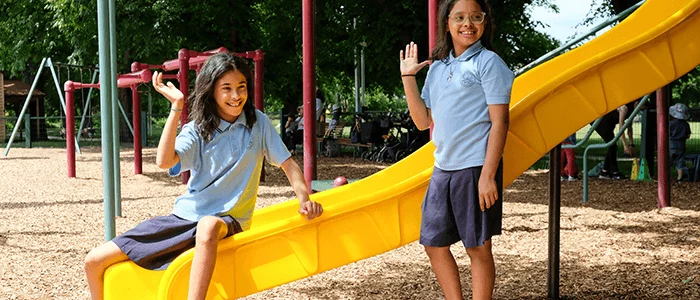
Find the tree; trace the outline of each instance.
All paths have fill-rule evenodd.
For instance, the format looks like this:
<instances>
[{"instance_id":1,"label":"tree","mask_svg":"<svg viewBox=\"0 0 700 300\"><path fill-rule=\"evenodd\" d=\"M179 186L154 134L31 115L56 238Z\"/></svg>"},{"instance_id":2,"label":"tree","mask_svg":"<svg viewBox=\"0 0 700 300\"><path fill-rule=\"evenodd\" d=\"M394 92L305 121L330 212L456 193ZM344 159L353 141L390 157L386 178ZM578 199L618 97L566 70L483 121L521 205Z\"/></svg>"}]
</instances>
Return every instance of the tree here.
<instances>
[{"instance_id":1,"label":"tree","mask_svg":"<svg viewBox=\"0 0 700 300\"><path fill-rule=\"evenodd\" d=\"M250 9L247 1L208 0L195 2L183 0L161 1L134 0L126 1L121 0L116 3L118 70L119 74L130 73L130 62L137 61L153 64L176 58L178 49L185 47L197 50L206 50L224 46L234 51L253 50L252 44L258 44L251 40L254 32L248 19ZM96 65L98 61L97 21L96 0L79 0L31 1L10 0L0 2L0 14L4 16L0 22L0 70L6 71L9 77L22 77L26 81L32 80L41 57L52 57L54 61L82 65ZM39 88L47 92L48 113L57 115L59 107L52 81L45 84L40 83ZM119 98L127 111L131 111L130 93L122 91Z\"/></svg>"},{"instance_id":2,"label":"tree","mask_svg":"<svg viewBox=\"0 0 700 300\"><path fill-rule=\"evenodd\" d=\"M397 95L402 93L401 83L397 76L398 72L397 54L408 42L418 42L423 60L428 58L428 31L427 0L387 1L352 1L330 0L316 3L316 25L317 83L329 96L339 93L352 94L354 69L359 60L360 44L364 45L367 89L375 92L382 90L389 95ZM286 112L301 103L301 8L298 2L278 0L258 1L253 9L258 13L262 46L266 54L266 95L285 104ZM490 1L494 7L497 31L495 46L506 62L514 69L530 62L558 46L554 39L536 30L539 23L532 21L528 8L534 5L558 9L548 0L528 0L506 1ZM382 97L390 100L394 97Z\"/></svg>"},{"instance_id":3,"label":"tree","mask_svg":"<svg viewBox=\"0 0 700 300\"><path fill-rule=\"evenodd\" d=\"M180 48L203 50L223 46L234 51L261 49L265 52L265 90L266 106L271 109L283 107L291 108L301 103L302 80L301 75L301 6L299 1L271 0L245 1L213 0L192 1L184 0L157 1L147 0L116 0L118 67L120 73L128 73L130 62L160 63L168 59L173 59ZM422 56L427 59L428 33L427 0L386 1L365 1L330 0L316 2L316 24L317 82L326 95L352 94L357 52L361 43L365 45L366 82L370 91L388 94L381 99L393 99L402 93L398 73L397 53L407 42L416 41L421 45ZM0 3L0 69L7 71L9 77L17 77L46 55L56 60L77 64L93 65L98 62L97 45L96 2L92 0L7 0ZM550 37L536 31L537 23L531 20L528 8L532 6L544 6L556 9L549 0L493 0L492 4L495 12L497 32L495 46L506 62L514 69L527 63L556 47L557 43ZM126 107L131 101L122 101Z\"/></svg>"}]
</instances>

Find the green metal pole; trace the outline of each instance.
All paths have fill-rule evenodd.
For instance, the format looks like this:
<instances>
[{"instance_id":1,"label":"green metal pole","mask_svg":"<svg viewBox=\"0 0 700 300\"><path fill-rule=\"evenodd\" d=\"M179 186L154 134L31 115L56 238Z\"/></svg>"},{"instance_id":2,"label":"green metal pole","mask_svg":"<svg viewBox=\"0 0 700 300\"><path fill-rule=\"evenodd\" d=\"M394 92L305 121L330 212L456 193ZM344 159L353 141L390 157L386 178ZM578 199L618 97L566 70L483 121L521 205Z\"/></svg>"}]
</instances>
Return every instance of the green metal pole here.
<instances>
[{"instance_id":1,"label":"green metal pole","mask_svg":"<svg viewBox=\"0 0 700 300\"><path fill-rule=\"evenodd\" d=\"M617 142L619 138L629 126L631 126L634 118L639 112L641 108L648 100L650 96L646 95L637 105L633 111L630 116L624 123L622 127L614 137L612 140L607 143L601 144L596 144L590 145L584 150L583 159L583 202L586 203L588 202L588 173L587 175L588 168L587 159L589 149L609 148L612 144Z\"/></svg>"},{"instance_id":2,"label":"green metal pole","mask_svg":"<svg viewBox=\"0 0 700 300\"><path fill-rule=\"evenodd\" d=\"M25 123L24 121L25 127L25 144L26 148L31 148L31 122L30 118L31 118L30 114L25 114L24 117Z\"/></svg>"},{"instance_id":3,"label":"green metal pole","mask_svg":"<svg viewBox=\"0 0 700 300\"><path fill-rule=\"evenodd\" d=\"M109 18L109 30L110 62L109 66L112 77L109 83L111 86L112 114L112 128L114 136L113 151L113 157L114 189L115 216L122 216L121 208L120 159L120 128L119 107L117 79L116 50L117 52L116 39L116 17L115 0L109 0L108 14Z\"/></svg>"},{"instance_id":4,"label":"green metal pole","mask_svg":"<svg viewBox=\"0 0 700 300\"><path fill-rule=\"evenodd\" d=\"M132 126L128 116L123 108L123 107L120 102L120 101L117 100L115 103L117 104L122 116L123 116L124 119L126 124L129 129L133 137L134 135L134 131L133 126ZM114 93L117 94L119 93Z\"/></svg>"},{"instance_id":5,"label":"green metal pole","mask_svg":"<svg viewBox=\"0 0 700 300\"><path fill-rule=\"evenodd\" d=\"M91 96L93 90L92 86L89 90L87 97L87 100L83 109L83 113L82 115L78 133L76 137L76 138L79 142L81 134L83 130L86 117L90 110L90 106ZM94 84L96 80L98 73L97 75L97 70L94 70L91 82L91 84Z\"/></svg>"},{"instance_id":6,"label":"green metal pole","mask_svg":"<svg viewBox=\"0 0 700 300\"><path fill-rule=\"evenodd\" d=\"M110 66L110 46L108 6L107 0L97 0L98 24L98 40L99 62L101 89L100 95L101 115L102 155L103 179L104 215L105 237L105 241L111 240L115 235L114 200L114 172L112 172L113 162L114 140L112 126L112 85L108 83L117 78L111 73Z\"/></svg>"},{"instance_id":7,"label":"green metal pole","mask_svg":"<svg viewBox=\"0 0 700 300\"><path fill-rule=\"evenodd\" d=\"M53 63L50 57L47 60L45 67L49 68L51 74L54 80L55 87L59 97L60 102L62 106L64 115L68 116L68 109L74 109L74 107L68 108L66 107L63 90L61 87L60 80L53 66ZM76 137L73 142L79 155L81 155L81 151Z\"/></svg>"},{"instance_id":8,"label":"green metal pole","mask_svg":"<svg viewBox=\"0 0 700 300\"><path fill-rule=\"evenodd\" d=\"M567 149L572 148L574 149L579 147L586 143L592 134L599 124L603 118L599 118L593 123L584 137L575 144L569 145L562 145L562 149Z\"/></svg>"},{"instance_id":9,"label":"green metal pole","mask_svg":"<svg viewBox=\"0 0 700 300\"><path fill-rule=\"evenodd\" d=\"M20 113L17 115L18 119L13 129L13 131L4 151L4 156L6 157L8 155L9 151L17 132L20 127L19 125L21 124L22 118L26 111L32 95L35 88L37 84L39 78L43 70L47 58L43 58L39 66L39 68L29 91L27 97L23 106Z\"/></svg>"}]
</instances>

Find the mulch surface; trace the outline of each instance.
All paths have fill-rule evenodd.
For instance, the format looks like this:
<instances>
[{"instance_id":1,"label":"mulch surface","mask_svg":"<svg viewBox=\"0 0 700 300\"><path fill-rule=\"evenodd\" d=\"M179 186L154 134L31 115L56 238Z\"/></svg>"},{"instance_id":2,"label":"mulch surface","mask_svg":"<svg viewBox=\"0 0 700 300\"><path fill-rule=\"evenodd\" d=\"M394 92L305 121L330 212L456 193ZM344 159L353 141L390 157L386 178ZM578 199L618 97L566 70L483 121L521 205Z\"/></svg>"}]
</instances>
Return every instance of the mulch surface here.
<instances>
[{"instance_id":1,"label":"mulch surface","mask_svg":"<svg viewBox=\"0 0 700 300\"><path fill-rule=\"evenodd\" d=\"M700 299L700 183L672 183L672 208L657 209L657 182L616 181L595 179L590 181L589 204L582 204L582 181L562 182L560 295L565 299ZM78 157L76 179L67 179L65 149L12 149L8 157L0 157L0 299L89 299L82 267L83 255L104 241L102 166L100 149L83 149L83 155ZM548 173L544 171L528 171L507 188L504 194L504 233L493 239L497 271L495 299L543 299L547 297L548 237ZM441 293L422 247L415 242L383 254L247 297L255 299L438 299ZM155 148L144 151L144 175L133 175L133 158L129 149L121 149L121 191L123 216L116 219L116 233L122 233L147 218L170 213L174 199L186 188L155 166ZM350 178L363 178L389 166L350 158L320 158L318 170L318 179L332 179L340 175ZM266 165L267 179L259 189L258 209L295 197L282 170ZM465 297L470 297L471 276L468 256L459 243L451 247L459 266Z\"/></svg>"}]
</instances>

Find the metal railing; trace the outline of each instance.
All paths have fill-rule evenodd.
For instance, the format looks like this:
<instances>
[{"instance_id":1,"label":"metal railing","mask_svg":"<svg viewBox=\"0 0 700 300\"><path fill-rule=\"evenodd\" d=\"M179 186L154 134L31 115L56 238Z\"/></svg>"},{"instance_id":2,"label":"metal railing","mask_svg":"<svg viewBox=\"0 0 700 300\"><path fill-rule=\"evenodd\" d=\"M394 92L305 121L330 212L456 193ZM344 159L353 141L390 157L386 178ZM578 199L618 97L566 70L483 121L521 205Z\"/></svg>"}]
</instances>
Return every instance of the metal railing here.
<instances>
[{"instance_id":1,"label":"metal railing","mask_svg":"<svg viewBox=\"0 0 700 300\"><path fill-rule=\"evenodd\" d=\"M516 76L521 74L569 50L573 49L575 45L588 38L596 34L601 30L613 24L630 15L646 1L643 0L628 9L596 26L587 33L568 42L564 45L546 54L527 65L515 71Z\"/></svg>"}]
</instances>

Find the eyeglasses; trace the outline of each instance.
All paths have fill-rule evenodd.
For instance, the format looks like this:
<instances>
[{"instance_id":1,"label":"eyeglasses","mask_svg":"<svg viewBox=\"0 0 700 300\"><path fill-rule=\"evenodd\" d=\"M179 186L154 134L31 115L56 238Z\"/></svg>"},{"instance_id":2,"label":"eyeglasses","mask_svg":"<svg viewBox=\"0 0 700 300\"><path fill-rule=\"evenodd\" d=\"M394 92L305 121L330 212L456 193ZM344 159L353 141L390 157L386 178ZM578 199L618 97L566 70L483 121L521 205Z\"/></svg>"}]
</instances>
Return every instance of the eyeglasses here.
<instances>
[{"instance_id":1,"label":"eyeglasses","mask_svg":"<svg viewBox=\"0 0 700 300\"><path fill-rule=\"evenodd\" d=\"M468 19L473 24L482 24L485 20L486 13L484 12L473 12L469 14L460 14L452 15L448 16L450 20L454 23L459 24L464 24L464 22Z\"/></svg>"}]
</instances>

